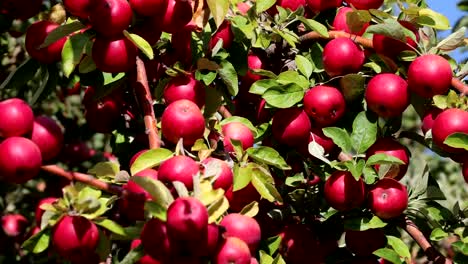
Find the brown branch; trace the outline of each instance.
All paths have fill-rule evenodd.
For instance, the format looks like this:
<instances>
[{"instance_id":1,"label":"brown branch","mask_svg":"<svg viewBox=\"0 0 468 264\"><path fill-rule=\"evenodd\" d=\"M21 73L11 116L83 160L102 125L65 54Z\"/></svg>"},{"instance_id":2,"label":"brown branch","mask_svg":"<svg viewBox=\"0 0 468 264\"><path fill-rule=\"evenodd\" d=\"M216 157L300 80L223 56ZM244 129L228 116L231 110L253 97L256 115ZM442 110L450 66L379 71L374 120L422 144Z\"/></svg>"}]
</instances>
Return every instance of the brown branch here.
<instances>
[{"instance_id":1,"label":"brown branch","mask_svg":"<svg viewBox=\"0 0 468 264\"><path fill-rule=\"evenodd\" d=\"M75 172L69 172L63 169L56 165L41 166L42 170L57 176L63 177L71 181L78 181L94 187L100 190L119 195L121 194L123 190L122 187L112 184L107 183L95 178L91 175Z\"/></svg>"},{"instance_id":2,"label":"brown branch","mask_svg":"<svg viewBox=\"0 0 468 264\"><path fill-rule=\"evenodd\" d=\"M464 83L460 80L457 78L452 78L452 83L451 83L454 88L458 90L461 94L468 95L468 85Z\"/></svg>"},{"instance_id":3,"label":"brown branch","mask_svg":"<svg viewBox=\"0 0 468 264\"><path fill-rule=\"evenodd\" d=\"M228 109L223 105L219 107L218 111L224 118L228 118L233 116L232 115Z\"/></svg>"},{"instance_id":4,"label":"brown branch","mask_svg":"<svg viewBox=\"0 0 468 264\"><path fill-rule=\"evenodd\" d=\"M149 141L150 149L155 149L161 147L161 141L158 134L157 123L153 107L153 101L147 78L146 69L143 61L137 56L136 67L136 80L134 88L137 99L139 103L143 110L144 116L144 120L146 131Z\"/></svg>"}]
</instances>

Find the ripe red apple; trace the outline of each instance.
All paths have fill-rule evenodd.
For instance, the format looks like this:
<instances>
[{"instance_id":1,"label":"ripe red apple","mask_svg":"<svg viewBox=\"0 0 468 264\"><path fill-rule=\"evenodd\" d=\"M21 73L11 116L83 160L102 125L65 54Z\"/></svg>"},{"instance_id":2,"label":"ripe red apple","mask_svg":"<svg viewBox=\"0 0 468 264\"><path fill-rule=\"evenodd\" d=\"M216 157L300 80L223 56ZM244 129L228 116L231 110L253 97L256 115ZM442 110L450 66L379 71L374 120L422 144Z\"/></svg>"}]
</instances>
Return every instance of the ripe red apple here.
<instances>
[{"instance_id":1,"label":"ripe red apple","mask_svg":"<svg viewBox=\"0 0 468 264\"><path fill-rule=\"evenodd\" d=\"M38 14L41 10L43 0L3 0L0 4L1 11L3 11L9 16L15 19L26 20Z\"/></svg>"},{"instance_id":2,"label":"ripe red apple","mask_svg":"<svg viewBox=\"0 0 468 264\"><path fill-rule=\"evenodd\" d=\"M175 156L161 163L158 172L158 176L161 181L169 182L178 181L182 182L189 190L193 190L193 176L200 171L199 165L194 160L189 157L185 156Z\"/></svg>"},{"instance_id":3,"label":"ripe red apple","mask_svg":"<svg viewBox=\"0 0 468 264\"><path fill-rule=\"evenodd\" d=\"M410 96L407 82L398 75L390 73L382 73L374 76L368 83L365 93L365 97L368 108L380 116L386 118L398 117L403 113L410 103Z\"/></svg>"},{"instance_id":4,"label":"ripe red apple","mask_svg":"<svg viewBox=\"0 0 468 264\"><path fill-rule=\"evenodd\" d=\"M81 263L82 259L87 259L94 254L99 241L99 231L95 224L91 221L81 216L74 216L66 215L59 220L53 227L51 238L51 244L53 249L62 257L72 262Z\"/></svg>"},{"instance_id":5,"label":"ripe red apple","mask_svg":"<svg viewBox=\"0 0 468 264\"><path fill-rule=\"evenodd\" d=\"M102 133L110 133L117 128L118 122L121 117L122 108L122 104L119 98L115 98L112 96L107 96L102 98L98 101L94 101L90 102L85 105L85 118L90 129L94 130L95 132Z\"/></svg>"},{"instance_id":6,"label":"ripe red apple","mask_svg":"<svg viewBox=\"0 0 468 264\"><path fill-rule=\"evenodd\" d=\"M168 0L130 0L129 2L132 9L134 11L138 14L142 16L151 16L158 15L158 13L162 10L166 8Z\"/></svg>"},{"instance_id":7,"label":"ripe red apple","mask_svg":"<svg viewBox=\"0 0 468 264\"><path fill-rule=\"evenodd\" d=\"M383 153L388 155L393 156L401 160L406 164L403 165L395 166L392 171L389 171L386 175L386 177L392 178L396 180L399 180L405 175L409 165L409 150L403 145L394 139L390 137L383 137L385 138L380 138L367 150L366 154L366 158L368 158L375 154ZM376 164L375 168L378 172L380 166Z\"/></svg>"},{"instance_id":8,"label":"ripe red apple","mask_svg":"<svg viewBox=\"0 0 468 264\"><path fill-rule=\"evenodd\" d=\"M62 150L62 154L59 156L62 161L70 165L75 165L80 164L85 161L89 159L95 154L95 150L91 149L86 143L86 142L79 140L75 140L68 142L63 146Z\"/></svg>"},{"instance_id":9,"label":"ripe red apple","mask_svg":"<svg viewBox=\"0 0 468 264\"><path fill-rule=\"evenodd\" d=\"M445 94L451 86L452 75L453 75L451 67L448 61L444 58L438 55L426 54L415 59L410 65L408 71L408 81L409 89L420 96L426 98L430 98L436 95Z\"/></svg>"},{"instance_id":10,"label":"ripe red apple","mask_svg":"<svg viewBox=\"0 0 468 264\"><path fill-rule=\"evenodd\" d=\"M217 177L213 184L214 189L222 188L226 191L232 186L233 182L233 173L231 169L226 161L211 157L209 157L201 162L205 165L204 172L205 176L206 174L214 176L211 174L216 173L215 177Z\"/></svg>"},{"instance_id":11,"label":"ripe red apple","mask_svg":"<svg viewBox=\"0 0 468 264\"><path fill-rule=\"evenodd\" d=\"M192 40L192 34L198 27L193 23L189 23L182 28L173 33L171 37L171 44L175 52L170 56L175 58L173 60L178 60L186 65L192 65L193 56L191 44ZM172 61L169 65L173 65ZM204 99L202 105L204 105Z\"/></svg>"},{"instance_id":12,"label":"ripe red apple","mask_svg":"<svg viewBox=\"0 0 468 264\"><path fill-rule=\"evenodd\" d=\"M320 126L328 126L336 123L345 113L346 103L343 95L337 88L323 85L319 85L312 88L305 93L304 100L304 109L307 114L314 122Z\"/></svg>"},{"instance_id":13,"label":"ripe red apple","mask_svg":"<svg viewBox=\"0 0 468 264\"><path fill-rule=\"evenodd\" d=\"M421 121L422 122L421 129L423 133L424 134L425 134L430 130L432 129L434 122L436 118L443 110L439 108L435 107L432 107L428 109L424 114Z\"/></svg>"},{"instance_id":14,"label":"ripe red apple","mask_svg":"<svg viewBox=\"0 0 468 264\"><path fill-rule=\"evenodd\" d=\"M339 8L334 20L333 21L332 25L335 30L343 31L351 34L355 34L359 36L361 36L365 31L369 25L369 23L367 23L363 26L361 30L357 32L352 32L347 23L347 13L353 12L353 9L349 7L343 7Z\"/></svg>"},{"instance_id":15,"label":"ripe red apple","mask_svg":"<svg viewBox=\"0 0 468 264\"><path fill-rule=\"evenodd\" d=\"M450 147L444 143L447 137L454 133L468 133L468 112L460 109L453 108L451 109L447 109L438 115L434 121L432 129L432 138L434 143L439 147L445 151L451 153L462 153L466 151L463 149Z\"/></svg>"},{"instance_id":16,"label":"ripe red apple","mask_svg":"<svg viewBox=\"0 0 468 264\"><path fill-rule=\"evenodd\" d=\"M358 256L371 256L375 250L385 247L387 243L385 234L382 229L370 229L363 231L356 231L350 230L346 231L345 237L346 247L353 253Z\"/></svg>"},{"instance_id":17,"label":"ripe red apple","mask_svg":"<svg viewBox=\"0 0 468 264\"><path fill-rule=\"evenodd\" d=\"M41 224L42 216L44 212L44 210L39 207L44 204L52 204L58 200L58 198L54 197L47 197L40 200L36 207L35 213L35 217L36 225L40 226Z\"/></svg>"},{"instance_id":18,"label":"ripe red apple","mask_svg":"<svg viewBox=\"0 0 468 264\"><path fill-rule=\"evenodd\" d=\"M89 17L91 23L94 30L95 30L101 35L110 38L116 37L121 35L123 31L128 28L132 20L133 13L130 4L125 0L94 0L91 6Z\"/></svg>"},{"instance_id":19,"label":"ripe red apple","mask_svg":"<svg viewBox=\"0 0 468 264\"><path fill-rule=\"evenodd\" d=\"M235 237L227 237L222 243L219 247L212 261L213 264L250 264L251 258L251 254L248 247L246 243L240 239Z\"/></svg>"},{"instance_id":20,"label":"ripe red apple","mask_svg":"<svg viewBox=\"0 0 468 264\"><path fill-rule=\"evenodd\" d=\"M4 232L7 236L20 238L21 236L25 234L26 229L29 225L28 221L23 215L19 214L6 214L1 217L1 224Z\"/></svg>"},{"instance_id":21,"label":"ripe red apple","mask_svg":"<svg viewBox=\"0 0 468 264\"><path fill-rule=\"evenodd\" d=\"M0 137L5 138L16 136L21 136L30 133L33 128L34 116L33 112L30 106L24 101L18 98L12 98L0 102Z\"/></svg>"},{"instance_id":22,"label":"ripe red apple","mask_svg":"<svg viewBox=\"0 0 468 264\"><path fill-rule=\"evenodd\" d=\"M122 36L111 39L105 38L98 35L95 40L92 50L92 57L98 69L104 72L115 73L130 71L136 62L137 48L132 42L122 35Z\"/></svg>"},{"instance_id":23,"label":"ripe red apple","mask_svg":"<svg viewBox=\"0 0 468 264\"><path fill-rule=\"evenodd\" d=\"M236 237L242 240L247 243L252 254L256 252L261 239L261 231L260 226L254 218L236 213L232 213L225 216L221 221L219 225L225 228L224 237Z\"/></svg>"},{"instance_id":24,"label":"ripe red apple","mask_svg":"<svg viewBox=\"0 0 468 264\"><path fill-rule=\"evenodd\" d=\"M173 246L170 241L167 232L167 227L166 223L156 218L153 218L145 223L140 236L143 247L145 252L153 258L159 261L163 262L169 258L169 256L172 252Z\"/></svg>"},{"instance_id":25,"label":"ripe red apple","mask_svg":"<svg viewBox=\"0 0 468 264\"><path fill-rule=\"evenodd\" d=\"M273 137L278 141L283 144L290 146L298 146L302 144L307 144L310 137L311 124L308 116L305 111L300 108L294 107L293 108L281 109L276 112L273 117L272 128Z\"/></svg>"},{"instance_id":26,"label":"ripe red apple","mask_svg":"<svg viewBox=\"0 0 468 264\"><path fill-rule=\"evenodd\" d=\"M46 116L39 116L35 118L31 138L31 140L40 148L43 161L49 161L57 156L60 152L62 148L63 144L64 136L62 130L55 120Z\"/></svg>"},{"instance_id":27,"label":"ripe red apple","mask_svg":"<svg viewBox=\"0 0 468 264\"><path fill-rule=\"evenodd\" d=\"M346 0L347 3L353 6L357 9L362 9L366 10L373 9L379 9L383 4L384 0Z\"/></svg>"},{"instance_id":28,"label":"ripe red apple","mask_svg":"<svg viewBox=\"0 0 468 264\"><path fill-rule=\"evenodd\" d=\"M212 49L215 47L219 40L223 40L223 44L222 47L225 49L229 49L231 46L234 39L234 35L231 29L231 23L227 20L225 20L218 28L211 38L209 44L210 49Z\"/></svg>"},{"instance_id":29,"label":"ripe red apple","mask_svg":"<svg viewBox=\"0 0 468 264\"><path fill-rule=\"evenodd\" d=\"M0 177L5 181L13 183L22 184L37 176L42 165L42 159L40 149L35 143L28 139L21 137L10 137L0 143Z\"/></svg>"},{"instance_id":30,"label":"ripe red apple","mask_svg":"<svg viewBox=\"0 0 468 264\"><path fill-rule=\"evenodd\" d=\"M171 79L166 85L164 89L163 95L166 105L168 105L178 100L185 99L189 100L197 104L198 107L201 108L205 105L205 87L200 81L196 80L193 74L189 75L179 75Z\"/></svg>"},{"instance_id":31,"label":"ripe red apple","mask_svg":"<svg viewBox=\"0 0 468 264\"><path fill-rule=\"evenodd\" d=\"M83 19L87 19L89 15L92 2L94 5L94 1L90 0L63 0L63 4L66 10L75 16Z\"/></svg>"},{"instance_id":32,"label":"ripe red apple","mask_svg":"<svg viewBox=\"0 0 468 264\"><path fill-rule=\"evenodd\" d=\"M417 43L413 40L411 38L407 37L405 42L382 35L378 34L373 34L373 47L376 53L381 54L393 59L397 57L402 51L411 50L413 46L413 48L417 47ZM416 40L419 40L418 30L411 22L407 21L398 21L401 25L410 30L416 35Z\"/></svg>"},{"instance_id":33,"label":"ripe red apple","mask_svg":"<svg viewBox=\"0 0 468 264\"><path fill-rule=\"evenodd\" d=\"M124 185L123 184L123 189L127 191L121 198L119 201L119 210L127 219L131 221L135 221L144 220L145 213L144 208L145 202L152 199L148 192L133 181L130 181ZM157 180L158 178L158 172L153 169L145 169L135 174L133 177L148 177Z\"/></svg>"},{"instance_id":34,"label":"ripe red apple","mask_svg":"<svg viewBox=\"0 0 468 264\"><path fill-rule=\"evenodd\" d=\"M262 69L264 68L264 64L259 56L255 54L251 53L252 54L249 54L247 58L247 62L248 70L245 75L240 78L242 84L243 82L245 86L250 88L251 85L262 78L262 76L251 72L251 70Z\"/></svg>"},{"instance_id":35,"label":"ripe red apple","mask_svg":"<svg viewBox=\"0 0 468 264\"><path fill-rule=\"evenodd\" d=\"M306 0L307 4L307 5L311 11L316 12L320 12L329 9L338 7L342 5L342 0Z\"/></svg>"},{"instance_id":36,"label":"ripe red apple","mask_svg":"<svg viewBox=\"0 0 468 264\"><path fill-rule=\"evenodd\" d=\"M153 258L149 255L145 255L139 259L136 263L137 264L161 264L161 262ZM141 244L141 239L134 239L131 244L131 249L133 249L137 247Z\"/></svg>"},{"instance_id":37,"label":"ripe red apple","mask_svg":"<svg viewBox=\"0 0 468 264\"><path fill-rule=\"evenodd\" d=\"M328 204L332 207L340 211L348 211L355 208L359 207L364 202L366 193L365 192L365 185L362 179L356 180L350 172L346 171L336 171L326 180L324 188L324 192L325 198Z\"/></svg>"},{"instance_id":38,"label":"ripe red apple","mask_svg":"<svg viewBox=\"0 0 468 264\"><path fill-rule=\"evenodd\" d=\"M197 139L202 138L205 130L205 120L198 106L190 100L182 99L172 103L164 110L161 120L161 129L164 136L170 143L176 144L182 137L184 145L189 146L194 144Z\"/></svg>"},{"instance_id":39,"label":"ripe red apple","mask_svg":"<svg viewBox=\"0 0 468 264\"><path fill-rule=\"evenodd\" d=\"M216 252L218 245L222 238L221 235L221 231L219 226L215 223L212 223L208 225L207 233L208 231L207 238L207 243L205 256L213 256Z\"/></svg>"},{"instance_id":40,"label":"ripe red apple","mask_svg":"<svg viewBox=\"0 0 468 264\"><path fill-rule=\"evenodd\" d=\"M365 60L365 56L364 52L352 39L348 38L340 37L342 38L337 38L330 41L326 44L323 50L323 65L326 72L330 77L340 76L352 73L356 73L360 71L363 65Z\"/></svg>"},{"instance_id":41,"label":"ripe red apple","mask_svg":"<svg viewBox=\"0 0 468 264\"><path fill-rule=\"evenodd\" d=\"M160 11L159 15L153 16L153 25L157 28L165 32L174 33L180 30L192 20L193 12L191 4L191 1L171 0L167 0L166 8Z\"/></svg>"},{"instance_id":42,"label":"ripe red apple","mask_svg":"<svg viewBox=\"0 0 468 264\"><path fill-rule=\"evenodd\" d=\"M276 3L277 6L280 6L286 9L289 9L293 11L297 10L298 8L302 6L303 8L306 4L306 1L304 0L277 0ZM276 11L276 9L274 6L273 9L274 7Z\"/></svg>"},{"instance_id":43,"label":"ripe red apple","mask_svg":"<svg viewBox=\"0 0 468 264\"><path fill-rule=\"evenodd\" d=\"M234 152L234 149L230 140L232 139L240 141L243 149L245 150L253 146L254 142L254 137L252 131L248 127L243 124L239 122L231 122L222 126L223 140L224 147L226 151L230 152Z\"/></svg>"},{"instance_id":44,"label":"ripe red apple","mask_svg":"<svg viewBox=\"0 0 468 264\"><path fill-rule=\"evenodd\" d=\"M43 48L39 48L43 43L47 36L55 29L60 25L50 21L45 20L41 20L36 22L28 27L26 34L25 45L26 50L31 57L42 63L47 64L53 63L61 60L61 52L66 40L66 37L60 39L48 46Z\"/></svg>"},{"instance_id":45,"label":"ripe red apple","mask_svg":"<svg viewBox=\"0 0 468 264\"><path fill-rule=\"evenodd\" d=\"M261 197L260 196L260 195L253 185L250 182L247 186L239 190L235 191L233 191L233 187L232 186L226 191L225 196L228 199L229 203L229 207L231 211L235 212L239 212L247 205L254 201L259 201Z\"/></svg>"},{"instance_id":46,"label":"ripe red apple","mask_svg":"<svg viewBox=\"0 0 468 264\"><path fill-rule=\"evenodd\" d=\"M406 209L408 205L408 194L407 190L405 186L399 182L393 179L389 178L383 178L373 185L370 190L368 200L368 205L374 214L383 219L388 219L397 217L403 213Z\"/></svg>"}]
</instances>

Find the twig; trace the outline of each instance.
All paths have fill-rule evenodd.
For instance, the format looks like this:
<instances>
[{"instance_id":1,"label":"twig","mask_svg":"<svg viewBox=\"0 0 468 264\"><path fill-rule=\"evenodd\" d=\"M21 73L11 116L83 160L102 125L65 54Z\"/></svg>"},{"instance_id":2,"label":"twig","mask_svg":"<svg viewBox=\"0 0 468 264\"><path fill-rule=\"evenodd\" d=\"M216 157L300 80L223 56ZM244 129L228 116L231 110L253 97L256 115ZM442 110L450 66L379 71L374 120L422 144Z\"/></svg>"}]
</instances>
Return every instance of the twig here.
<instances>
[{"instance_id":1,"label":"twig","mask_svg":"<svg viewBox=\"0 0 468 264\"><path fill-rule=\"evenodd\" d=\"M468 95L468 85L467 85L460 80L461 79L456 78L452 78L452 86L460 92L461 94Z\"/></svg>"},{"instance_id":2,"label":"twig","mask_svg":"<svg viewBox=\"0 0 468 264\"><path fill-rule=\"evenodd\" d=\"M121 194L123 190L122 187L104 182L96 178L91 175L75 172L68 172L56 165L41 166L42 170L57 176L63 177L71 181L78 181L94 187L101 190L111 193L119 195Z\"/></svg>"},{"instance_id":3,"label":"twig","mask_svg":"<svg viewBox=\"0 0 468 264\"><path fill-rule=\"evenodd\" d=\"M224 118L228 118L233 116L232 115L228 109L223 105L219 107L218 111Z\"/></svg>"},{"instance_id":4,"label":"twig","mask_svg":"<svg viewBox=\"0 0 468 264\"><path fill-rule=\"evenodd\" d=\"M161 147L161 141L158 134L157 123L153 107L153 101L150 89L148 83L146 71L144 63L139 57L137 57L136 66L136 80L134 88L137 99L139 103L143 110L144 116L144 120L146 131L149 141L150 149L155 149Z\"/></svg>"}]
</instances>

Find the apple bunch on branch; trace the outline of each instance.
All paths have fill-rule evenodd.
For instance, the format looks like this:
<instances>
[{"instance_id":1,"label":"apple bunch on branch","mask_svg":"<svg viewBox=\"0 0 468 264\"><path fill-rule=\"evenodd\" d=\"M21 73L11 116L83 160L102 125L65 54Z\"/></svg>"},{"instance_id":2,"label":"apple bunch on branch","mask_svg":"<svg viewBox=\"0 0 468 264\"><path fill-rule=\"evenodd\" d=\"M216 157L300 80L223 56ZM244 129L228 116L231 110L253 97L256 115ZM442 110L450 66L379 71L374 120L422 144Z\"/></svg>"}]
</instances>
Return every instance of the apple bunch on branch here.
<instances>
[{"instance_id":1,"label":"apple bunch on branch","mask_svg":"<svg viewBox=\"0 0 468 264\"><path fill-rule=\"evenodd\" d=\"M439 41L436 31L450 29L447 17L428 8L425 1L332 0L94 0L32 1L20 0L0 2L2 38L14 44L1 44L12 59L0 66L10 74L0 77L0 178L5 183L1 241L11 245L0 253L16 261L59 263L239 263L466 263L468 259L468 161L468 87L464 81L468 67L450 57L449 52L466 46L466 27L459 30ZM36 201L23 202L29 197Z\"/></svg>"}]
</instances>

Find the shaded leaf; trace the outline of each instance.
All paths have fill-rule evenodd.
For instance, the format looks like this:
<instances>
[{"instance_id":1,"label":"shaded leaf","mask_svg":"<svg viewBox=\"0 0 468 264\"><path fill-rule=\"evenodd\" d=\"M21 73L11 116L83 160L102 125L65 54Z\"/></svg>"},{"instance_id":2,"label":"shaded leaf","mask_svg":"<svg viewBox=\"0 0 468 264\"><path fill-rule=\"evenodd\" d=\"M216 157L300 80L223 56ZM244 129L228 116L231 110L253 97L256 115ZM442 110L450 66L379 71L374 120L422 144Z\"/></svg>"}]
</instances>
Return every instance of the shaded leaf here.
<instances>
[{"instance_id":1,"label":"shaded leaf","mask_svg":"<svg viewBox=\"0 0 468 264\"><path fill-rule=\"evenodd\" d=\"M280 154L274 149L270 147L264 146L259 146L257 147L252 147L248 149L247 150L247 154L253 159L258 162L273 166L283 170L288 170L292 168L286 163L286 162Z\"/></svg>"}]
</instances>

